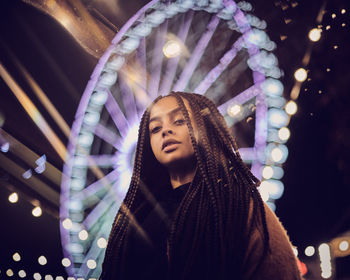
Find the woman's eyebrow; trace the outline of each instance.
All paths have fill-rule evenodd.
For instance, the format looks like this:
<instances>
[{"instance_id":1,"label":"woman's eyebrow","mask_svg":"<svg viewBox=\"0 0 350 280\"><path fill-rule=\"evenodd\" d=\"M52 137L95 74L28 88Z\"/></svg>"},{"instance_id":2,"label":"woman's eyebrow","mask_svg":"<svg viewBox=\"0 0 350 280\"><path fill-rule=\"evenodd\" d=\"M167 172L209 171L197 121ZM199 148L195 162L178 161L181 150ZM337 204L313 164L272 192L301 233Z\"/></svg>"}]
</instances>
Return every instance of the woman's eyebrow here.
<instances>
[{"instance_id":1,"label":"woman's eyebrow","mask_svg":"<svg viewBox=\"0 0 350 280\"><path fill-rule=\"evenodd\" d=\"M167 113L167 115L174 115L180 111L181 111L181 108L179 107L176 108ZM152 121L158 121L162 118L158 116L154 116L156 117L152 117L149 121L150 124Z\"/></svg>"}]
</instances>

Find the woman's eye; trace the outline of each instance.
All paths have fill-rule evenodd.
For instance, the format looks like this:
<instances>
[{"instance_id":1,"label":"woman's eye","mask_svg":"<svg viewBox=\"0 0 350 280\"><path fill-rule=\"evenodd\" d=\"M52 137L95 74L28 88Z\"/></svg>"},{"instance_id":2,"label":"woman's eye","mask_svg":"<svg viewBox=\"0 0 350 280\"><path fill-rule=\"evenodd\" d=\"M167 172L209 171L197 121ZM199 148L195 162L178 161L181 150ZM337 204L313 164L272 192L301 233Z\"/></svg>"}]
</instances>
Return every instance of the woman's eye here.
<instances>
[{"instance_id":1,"label":"woman's eye","mask_svg":"<svg viewBox=\"0 0 350 280\"><path fill-rule=\"evenodd\" d=\"M180 125L184 124L185 122L185 120L183 119L179 119L175 121L175 124Z\"/></svg>"},{"instance_id":2,"label":"woman's eye","mask_svg":"<svg viewBox=\"0 0 350 280\"><path fill-rule=\"evenodd\" d=\"M156 126L158 127L155 127L150 130L152 134L156 133L160 130L160 126Z\"/></svg>"}]
</instances>

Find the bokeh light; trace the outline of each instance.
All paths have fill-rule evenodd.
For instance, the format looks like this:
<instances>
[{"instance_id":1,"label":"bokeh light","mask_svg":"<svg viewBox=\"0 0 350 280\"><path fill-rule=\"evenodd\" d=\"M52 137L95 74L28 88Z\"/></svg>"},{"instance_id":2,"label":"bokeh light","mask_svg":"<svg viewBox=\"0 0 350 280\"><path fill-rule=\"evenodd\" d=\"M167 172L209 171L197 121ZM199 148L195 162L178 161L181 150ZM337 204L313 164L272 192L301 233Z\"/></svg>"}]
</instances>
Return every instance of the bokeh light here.
<instances>
[{"instance_id":1,"label":"bokeh light","mask_svg":"<svg viewBox=\"0 0 350 280\"><path fill-rule=\"evenodd\" d=\"M33 278L36 280L41 280L42 278L41 274L36 272L36 273L33 274Z\"/></svg>"},{"instance_id":2,"label":"bokeh light","mask_svg":"<svg viewBox=\"0 0 350 280\"><path fill-rule=\"evenodd\" d=\"M73 225L71 220L68 218L67 218L63 220L62 225L66 230L67 228L67 230L72 228Z\"/></svg>"},{"instance_id":3,"label":"bokeh light","mask_svg":"<svg viewBox=\"0 0 350 280\"><path fill-rule=\"evenodd\" d=\"M40 206L35 206L37 207L33 208L32 213L33 216L36 217L40 217L42 214L42 210Z\"/></svg>"},{"instance_id":4,"label":"bokeh light","mask_svg":"<svg viewBox=\"0 0 350 280\"><path fill-rule=\"evenodd\" d=\"M167 58L171 58L179 56L181 52L181 46L178 41L172 40L170 40L166 42L163 48L163 52L164 54Z\"/></svg>"},{"instance_id":5,"label":"bokeh light","mask_svg":"<svg viewBox=\"0 0 350 280\"><path fill-rule=\"evenodd\" d=\"M282 160L283 156L283 153L281 149L277 147L275 148L271 151L271 157L274 162L278 162Z\"/></svg>"},{"instance_id":6,"label":"bokeh light","mask_svg":"<svg viewBox=\"0 0 350 280\"><path fill-rule=\"evenodd\" d=\"M232 117L236 116L237 115L241 112L241 106L237 104L235 104L231 106L228 109L228 114Z\"/></svg>"},{"instance_id":7,"label":"bokeh light","mask_svg":"<svg viewBox=\"0 0 350 280\"><path fill-rule=\"evenodd\" d=\"M321 34L322 30L318 28L313 28L315 29L310 30L309 35L308 33L309 39L314 42L320 41L318 40L321 38Z\"/></svg>"},{"instance_id":8,"label":"bokeh light","mask_svg":"<svg viewBox=\"0 0 350 280\"><path fill-rule=\"evenodd\" d=\"M38 259L38 263L41 265L46 265L47 264L47 260L45 256L40 256Z\"/></svg>"},{"instance_id":9,"label":"bokeh light","mask_svg":"<svg viewBox=\"0 0 350 280\"><path fill-rule=\"evenodd\" d=\"M86 230L82 230L78 233L80 234L78 235L81 240L86 240L88 237L88 232Z\"/></svg>"},{"instance_id":10,"label":"bokeh light","mask_svg":"<svg viewBox=\"0 0 350 280\"><path fill-rule=\"evenodd\" d=\"M265 179L269 179L272 178L273 174L273 168L270 166L266 166L263 168L262 175Z\"/></svg>"},{"instance_id":11,"label":"bokeh light","mask_svg":"<svg viewBox=\"0 0 350 280\"><path fill-rule=\"evenodd\" d=\"M295 79L300 82L302 82L306 80L307 76L307 72L304 68L300 68L296 70L294 74Z\"/></svg>"},{"instance_id":12,"label":"bokeh light","mask_svg":"<svg viewBox=\"0 0 350 280\"><path fill-rule=\"evenodd\" d=\"M63 258L62 260L62 264L64 267L68 267L72 264L71 263L70 259L66 258Z\"/></svg>"},{"instance_id":13,"label":"bokeh light","mask_svg":"<svg viewBox=\"0 0 350 280\"><path fill-rule=\"evenodd\" d=\"M107 240L104 238L102 237L97 240L97 244L99 248L106 248L107 244Z\"/></svg>"},{"instance_id":14,"label":"bokeh light","mask_svg":"<svg viewBox=\"0 0 350 280\"><path fill-rule=\"evenodd\" d=\"M18 200L18 194L15 192L14 192L10 194L8 198L9 202L14 203L16 203Z\"/></svg>"},{"instance_id":15,"label":"bokeh light","mask_svg":"<svg viewBox=\"0 0 350 280\"><path fill-rule=\"evenodd\" d=\"M21 260L21 257L19 253L17 252L15 253L14 253L12 257L14 261L16 261L17 262Z\"/></svg>"},{"instance_id":16,"label":"bokeh light","mask_svg":"<svg viewBox=\"0 0 350 280\"><path fill-rule=\"evenodd\" d=\"M315 248L313 246L309 246L307 247L306 247L305 251L305 255L310 257L314 255L315 253Z\"/></svg>"},{"instance_id":17,"label":"bokeh light","mask_svg":"<svg viewBox=\"0 0 350 280\"><path fill-rule=\"evenodd\" d=\"M20 270L18 273L19 277L24 278L26 277L26 272L24 270Z\"/></svg>"},{"instance_id":18,"label":"bokeh light","mask_svg":"<svg viewBox=\"0 0 350 280\"><path fill-rule=\"evenodd\" d=\"M48 274L49 275L45 275L45 280L53 280L53 279L52 275Z\"/></svg>"},{"instance_id":19,"label":"bokeh light","mask_svg":"<svg viewBox=\"0 0 350 280\"><path fill-rule=\"evenodd\" d=\"M95 269L97 265L95 260L89 259L87 262L87 267L90 269Z\"/></svg>"},{"instance_id":20,"label":"bokeh light","mask_svg":"<svg viewBox=\"0 0 350 280\"><path fill-rule=\"evenodd\" d=\"M345 240L344 240L340 242L339 245L339 249L342 251L347 251L349 248L349 242Z\"/></svg>"},{"instance_id":21,"label":"bokeh light","mask_svg":"<svg viewBox=\"0 0 350 280\"><path fill-rule=\"evenodd\" d=\"M286 104L285 109L286 113L290 115L294 115L297 111L298 108L296 103L292 100L291 100Z\"/></svg>"},{"instance_id":22,"label":"bokeh light","mask_svg":"<svg viewBox=\"0 0 350 280\"><path fill-rule=\"evenodd\" d=\"M297 247L293 246L295 247L292 247L293 252L295 256L298 256L298 251Z\"/></svg>"},{"instance_id":23,"label":"bokeh light","mask_svg":"<svg viewBox=\"0 0 350 280\"><path fill-rule=\"evenodd\" d=\"M289 139L290 135L290 131L287 127L283 127L279 129L278 133L278 137L283 141L285 141Z\"/></svg>"},{"instance_id":24,"label":"bokeh light","mask_svg":"<svg viewBox=\"0 0 350 280\"><path fill-rule=\"evenodd\" d=\"M12 277L14 274L12 270L13 269L9 269L6 271L6 275L10 277Z\"/></svg>"}]
</instances>

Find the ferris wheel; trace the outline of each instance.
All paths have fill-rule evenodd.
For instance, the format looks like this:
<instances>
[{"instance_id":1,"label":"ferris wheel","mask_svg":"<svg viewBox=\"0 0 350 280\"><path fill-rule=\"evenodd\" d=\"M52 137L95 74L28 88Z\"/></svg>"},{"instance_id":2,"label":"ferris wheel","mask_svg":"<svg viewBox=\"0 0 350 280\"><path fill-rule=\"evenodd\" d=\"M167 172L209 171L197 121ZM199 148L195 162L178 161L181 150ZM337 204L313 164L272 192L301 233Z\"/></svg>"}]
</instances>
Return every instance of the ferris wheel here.
<instances>
[{"instance_id":1,"label":"ferris wheel","mask_svg":"<svg viewBox=\"0 0 350 280\"><path fill-rule=\"evenodd\" d=\"M236 2L229 0L165 1L153 0L138 11L119 31L96 67L82 97L76 113L68 146L68 156L65 164L62 185L60 217L61 221L61 236L64 253L68 261L67 274L87 278L99 278L106 244L114 217L124 197L130 182L137 137L138 126L142 113L155 97L174 91L194 92L205 95L214 101L235 135L244 144L240 150L242 157L251 167L253 173L260 178L264 167L269 167L275 172L266 182L275 185L266 200L271 203L283 193L283 186L279 180L283 175L281 164L286 160L287 154L283 139L278 138L278 130L288 124L288 116L282 109L285 103L282 83L278 80L282 75L277 59L272 52L276 46L268 37L264 31L266 24L251 13L252 7L248 2ZM280 148L281 154L278 160L271 158L271 152Z\"/></svg>"}]
</instances>

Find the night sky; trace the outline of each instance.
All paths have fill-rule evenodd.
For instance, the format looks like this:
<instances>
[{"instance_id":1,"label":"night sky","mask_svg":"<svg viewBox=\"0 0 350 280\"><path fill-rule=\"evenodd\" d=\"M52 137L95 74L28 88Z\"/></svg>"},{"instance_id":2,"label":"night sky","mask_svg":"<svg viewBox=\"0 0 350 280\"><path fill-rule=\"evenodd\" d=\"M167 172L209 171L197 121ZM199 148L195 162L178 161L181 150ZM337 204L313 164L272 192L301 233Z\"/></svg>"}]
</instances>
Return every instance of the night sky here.
<instances>
[{"instance_id":1,"label":"night sky","mask_svg":"<svg viewBox=\"0 0 350 280\"><path fill-rule=\"evenodd\" d=\"M291 136L287 143L289 155L284 167L285 174L282 180L285 188L282 198L278 200L276 213L287 230L293 244L299 248L299 258L312 268L318 257L308 258L302 253L306 246L317 246L321 243L329 241L350 229L350 205L349 130L350 116L348 107L350 103L349 93L350 79L349 63L350 37L350 5L344 1L252 1L253 13L267 22L267 34L278 46L274 52L279 61L279 66L283 71L284 96L288 101L295 82L293 74L301 65L306 51L311 51L310 62L305 67L308 72L308 79L302 84L297 102L298 111L291 119L289 126ZM45 110L20 73L16 60L20 62L35 79L67 122L71 126L82 93L98 59L85 52L61 26L46 14L20 1L5 0L0 5L0 60L38 108L45 115ZM60 243L59 222L59 207L29 187L8 170L7 162L2 159L0 163L0 211L2 226L0 249L0 279L7 279L6 271L9 267L16 273L12 279L18 279L18 271L22 269L27 273L27 280L35 273L67 276L61 263L63 257ZM61 171L63 163L40 131L33 123L2 79L0 79L0 127L39 156L46 155L48 162ZM121 5L122 16L117 24L118 28L146 2L133 0ZM337 260L337 279L350 279L350 260L348 256ZM20 144L15 144L20 153L1 153L2 158L8 158L26 170L32 167L21 154ZM323 29L320 41L313 43L308 39L308 31L315 27ZM68 140L52 119L45 118L65 145ZM37 219L30 213L36 201L40 201L43 209L43 215ZM19 193L19 201L14 204L9 203L8 196L13 190ZM40 178L58 193L61 187L45 177ZM40 266L37 260L40 255L47 256L47 265ZM318 23L316 19L323 3L325 7L322 21ZM20 252L21 260L16 263L11 257L16 252ZM308 279L318 279L314 272L308 274Z\"/></svg>"}]
</instances>

